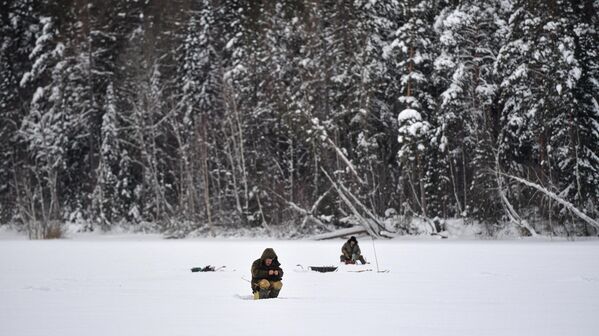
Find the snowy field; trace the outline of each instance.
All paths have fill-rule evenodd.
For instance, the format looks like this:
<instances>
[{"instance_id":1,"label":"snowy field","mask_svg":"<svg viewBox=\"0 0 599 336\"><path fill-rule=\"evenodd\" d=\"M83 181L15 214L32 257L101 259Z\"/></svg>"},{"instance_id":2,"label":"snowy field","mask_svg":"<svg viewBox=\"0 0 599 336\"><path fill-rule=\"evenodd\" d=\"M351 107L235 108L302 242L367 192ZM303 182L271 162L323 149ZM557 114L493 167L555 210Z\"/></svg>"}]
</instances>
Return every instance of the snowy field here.
<instances>
[{"instance_id":1,"label":"snowy field","mask_svg":"<svg viewBox=\"0 0 599 336\"><path fill-rule=\"evenodd\" d=\"M0 239L0 336L79 336L138 335L142 336L205 335L470 335L599 335L599 242L403 240L376 241L380 269L389 269L390 273L376 273L372 242L365 238L360 240L362 249L373 271L348 272L349 265L333 273L301 272L296 265L336 265L342 240L328 241L165 240L152 236L108 236L49 241L29 241L22 238L4 237ZM265 247L274 247L285 271L280 299L249 301L250 286L242 277L248 278L251 262L259 257ZM227 265L226 272L192 273L190 267L209 265Z\"/></svg>"}]
</instances>

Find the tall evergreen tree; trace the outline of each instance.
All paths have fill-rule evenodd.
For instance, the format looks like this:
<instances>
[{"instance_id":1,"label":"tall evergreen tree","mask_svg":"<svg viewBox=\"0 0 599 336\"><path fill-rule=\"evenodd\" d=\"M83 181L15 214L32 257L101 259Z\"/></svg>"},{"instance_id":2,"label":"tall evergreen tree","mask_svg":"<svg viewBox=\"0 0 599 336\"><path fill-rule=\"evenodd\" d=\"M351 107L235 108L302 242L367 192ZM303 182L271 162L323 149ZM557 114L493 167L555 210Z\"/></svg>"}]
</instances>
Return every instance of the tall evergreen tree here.
<instances>
[{"instance_id":1,"label":"tall evergreen tree","mask_svg":"<svg viewBox=\"0 0 599 336\"><path fill-rule=\"evenodd\" d=\"M114 221L122 217L122 210L119 205L120 194L118 189L119 161L119 156L117 113L115 104L114 89L111 84L107 87L105 111L102 124L102 142L100 156L100 160L97 174L98 180L95 192L94 190L93 201L97 203L92 205L95 209L97 213L95 215L98 219L99 223L103 229L109 229Z\"/></svg>"},{"instance_id":2,"label":"tall evergreen tree","mask_svg":"<svg viewBox=\"0 0 599 336\"><path fill-rule=\"evenodd\" d=\"M23 120L20 132L30 154L30 165L29 169L35 183L34 199L37 199L36 209L31 209L28 222L37 227L34 231L36 238L46 237L50 220L60 220L62 207L59 189L59 175L66 168L65 155L68 146L67 133L70 126L69 116L61 108L64 87L63 74L65 64L64 57L65 45L57 41L59 32L54 18L47 16L42 16L39 20L39 29L36 33L36 43L29 57L34 60L31 70L23 75L21 86L30 85L36 89L31 99L29 114Z\"/></svg>"},{"instance_id":3,"label":"tall evergreen tree","mask_svg":"<svg viewBox=\"0 0 599 336\"><path fill-rule=\"evenodd\" d=\"M28 107L23 102L32 89L23 88L19 85L21 78L31 67L31 62L28 57L35 45L35 31L38 27L35 22L39 7L37 3L31 0L21 0L19 1L0 1L0 205L0 221L5 222L15 216L16 204L19 200L18 189L14 182L20 179L17 175L17 171L22 171L21 158L23 154L16 136L23 117L28 112Z\"/></svg>"},{"instance_id":4,"label":"tall evergreen tree","mask_svg":"<svg viewBox=\"0 0 599 336\"><path fill-rule=\"evenodd\" d=\"M400 111L398 119L400 151L399 158L401 173L400 185L405 198L412 201L404 204L404 208L409 208L418 213L428 217L429 199L433 194L430 188L435 188L429 178L436 174L428 175L427 170L436 163L430 160L435 157L435 153L442 149L442 144L435 145L431 142L433 138L437 107L435 96L439 79L434 76L433 65L437 52L434 48L435 36L432 26L436 8L431 1L414 1L405 4L405 23L399 27L395 33L396 37L387 49L387 57L397 60L395 65L400 75L401 94L398 98Z\"/></svg>"},{"instance_id":5,"label":"tall evergreen tree","mask_svg":"<svg viewBox=\"0 0 599 336\"><path fill-rule=\"evenodd\" d=\"M576 134L580 134L579 127L586 128L582 123L576 121L580 113L577 91L581 86L582 71L581 58L577 54L575 25L576 19L572 16L573 10L571 2L552 1L542 4L523 2L515 11L510 20L510 32L508 43L502 48L498 62L498 69L503 79L502 88L503 106L500 142L500 153L504 167L539 177L537 182L570 202L580 204L580 188L581 166L587 166L589 155L585 155L586 159L582 159L581 153L590 153L588 149L582 147ZM550 220L554 214L552 202L541 197L537 202L541 209L547 209L546 213ZM563 209L560 217L563 222L571 217Z\"/></svg>"},{"instance_id":6,"label":"tall evergreen tree","mask_svg":"<svg viewBox=\"0 0 599 336\"><path fill-rule=\"evenodd\" d=\"M443 78L445 90L440 95L441 101L439 115L440 138L438 142L443 144L449 166L448 175L451 181L452 205L452 213L466 215L468 208L473 207L473 211L480 212L489 207L496 194L483 194L486 198L478 197L482 195L470 195L470 190L477 190L477 183L490 186L489 172L492 167L493 133L494 123L493 106L497 92L497 87L493 69L502 40L501 34L504 23L501 16L502 10L502 2L492 0L483 7L476 2L466 1L455 7L448 8L439 15L435 26L441 46L441 55L435 60L435 69L439 72L438 77Z\"/></svg>"}]
</instances>

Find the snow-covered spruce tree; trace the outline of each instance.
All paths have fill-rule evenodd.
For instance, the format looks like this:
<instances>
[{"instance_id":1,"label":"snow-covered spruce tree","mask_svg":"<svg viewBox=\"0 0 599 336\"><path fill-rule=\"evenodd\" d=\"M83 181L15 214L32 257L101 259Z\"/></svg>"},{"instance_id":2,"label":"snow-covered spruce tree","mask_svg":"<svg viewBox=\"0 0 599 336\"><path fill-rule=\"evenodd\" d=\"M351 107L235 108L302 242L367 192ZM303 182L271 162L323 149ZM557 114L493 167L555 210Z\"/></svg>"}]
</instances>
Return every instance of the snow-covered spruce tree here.
<instances>
[{"instance_id":1,"label":"snow-covered spruce tree","mask_svg":"<svg viewBox=\"0 0 599 336\"><path fill-rule=\"evenodd\" d=\"M123 77L115 88L118 109L122 112L122 128L128 131L122 133L123 152L127 151L127 157L131 159L128 163L122 162L129 167L120 172L126 176L133 198L127 209L128 218L135 223L145 220L155 225L169 225L169 221L174 212L174 176L169 166L171 140L165 115L168 102L164 93L165 84L161 75L160 51L153 47L153 35L146 29L153 26L155 18L143 15L144 9L139 7L136 21L130 22L131 29L123 39L128 44L117 63Z\"/></svg>"},{"instance_id":2,"label":"snow-covered spruce tree","mask_svg":"<svg viewBox=\"0 0 599 336\"><path fill-rule=\"evenodd\" d=\"M541 57L545 67L541 68L543 73L551 77L547 82L545 97L542 97L541 116L539 121L541 144L546 143L546 148L540 148L541 157L546 158L547 162L541 162L542 171L549 173L547 185L552 189L559 192L562 197L571 203L580 205L581 198L580 171L581 162L578 153L581 149L576 135L577 131L576 111L579 104L575 96L575 91L582 72L579 63L574 54L575 46L572 25L567 18L556 18L544 24L543 29L547 34L546 39L541 42L544 48L541 52ZM568 222L572 219L568 210L564 209L560 211L560 220ZM549 216L552 216L553 208L549 202Z\"/></svg>"},{"instance_id":3,"label":"snow-covered spruce tree","mask_svg":"<svg viewBox=\"0 0 599 336\"><path fill-rule=\"evenodd\" d=\"M503 37L505 22L501 16L507 8L503 8L506 2L491 0L482 5L475 1L461 2L458 6L446 8L437 18L435 25L441 48L441 53L435 61L435 69L443 80L445 89L441 94L440 99L438 143L442 144L444 152L447 156L446 161L449 165L449 176L451 183L452 200L451 213L466 216L472 214L484 220L491 220L496 194L490 192L494 178L490 173L494 165L493 154L493 129L495 125L494 107L497 88L493 68Z\"/></svg>"},{"instance_id":4,"label":"snow-covered spruce tree","mask_svg":"<svg viewBox=\"0 0 599 336\"><path fill-rule=\"evenodd\" d=\"M18 216L17 205L19 199L18 186L21 176L17 175L24 170L20 164L24 155L23 149L16 136L22 120L28 109L21 101L26 101L31 93L32 88L22 88L19 83L24 74L30 69L32 64L28 57L35 44L35 31L30 30L37 22L39 4L31 0L20 0L18 1L0 1L0 224L5 223Z\"/></svg>"},{"instance_id":5,"label":"snow-covered spruce tree","mask_svg":"<svg viewBox=\"0 0 599 336\"><path fill-rule=\"evenodd\" d=\"M221 213L213 213L218 208L220 193L219 174L211 176L219 161L216 140L219 136L222 105L222 98L220 81L222 68L220 50L222 43L219 39L219 32L217 10L212 6L210 1L201 1L193 10L188 20L184 41L181 51L180 66L179 70L181 98L177 106L177 118L171 118L175 135L177 139L180 164L179 183L179 205L183 212L183 218L190 219L199 214L202 223L206 223L211 226L215 215L220 217ZM188 231L193 228L183 228Z\"/></svg>"},{"instance_id":6,"label":"snow-covered spruce tree","mask_svg":"<svg viewBox=\"0 0 599 336\"><path fill-rule=\"evenodd\" d=\"M363 139L368 136L367 142L377 141L370 138L370 134L361 134L368 123L374 121L376 111L370 111L377 100L374 96L376 73L368 73L376 66L373 61L377 52L372 40L368 41L367 29L371 28L371 16L377 12L372 3L360 1L353 2L339 1L324 2L316 9L321 16L319 24L315 27L320 32L321 40L314 44L322 48L314 60L322 74L320 83L323 94L314 101L318 106L315 111L318 127L324 127L326 141L321 143L322 154L318 157L318 164L332 175L334 180L347 188L349 193L359 196L362 188L367 188L364 175L371 170L368 164L370 155L362 147L362 156L364 160L364 168L360 173L356 166L359 160L357 151L358 143L366 144ZM335 196L339 203L338 209L346 208L341 198ZM319 131L313 134L317 140Z\"/></svg>"},{"instance_id":7,"label":"snow-covered spruce tree","mask_svg":"<svg viewBox=\"0 0 599 336\"><path fill-rule=\"evenodd\" d=\"M575 1L569 2L557 1L554 5L553 14L560 17L560 33L568 36L556 42L559 55L555 61L557 66L551 69L557 76L560 97L555 97L555 104L560 104L563 99L567 100L565 109L555 122L550 138L557 138L551 144L553 150L548 153L551 160L553 175L559 185L560 196L591 216L597 217L597 186L599 166L598 125L599 110L597 88L598 66L596 45L599 41L599 34L596 27L599 20L597 13L599 3L590 1ZM578 224L568 209L562 208L559 213L559 217L575 224L574 232L589 235L597 232L585 224ZM558 147L556 142L563 146Z\"/></svg>"},{"instance_id":8,"label":"snow-covered spruce tree","mask_svg":"<svg viewBox=\"0 0 599 336\"><path fill-rule=\"evenodd\" d=\"M551 1L543 4L523 2L515 10L510 20L510 30L509 41L501 50L497 68L503 80L501 85L503 110L501 122L502 128L499 141L499 151L502 168L533 181L558 194L570 203L576 204L580 196L581 166L588 166L588 160L581 159L580 153L585 152L577 137L581 123L577 119L580 102L575 91L581 86L582 70L580 60L576 54L576 33L574 29L576 20L571 16L572 8L569 2ZM549 220L549 229L553 232L567 230L572 218L567 210L556 213L557 205L543 195L534 198L531 190L513 194L529 204L529 198L533 198L543 217ZM556 227L551 223L555 215L564 226Z\"/></svg>"},{"instance_id":9,"label":"snow-covered spruce tree","mask_svg":"<svg viewBox=\"0 0 599 336\"><path fill-rule=\"evenodd\" d=\"M389 207L397 208L401 205L396 197L396 189L398 172L396 164L390 165L397 153L397 113L395 109L397 105L397 97L402 94L397 78L397 70L386 56L386 48L395 38L395 33L402 21L401 6L399 1L380 2L363 1L356 2L359 20L358 29L362 46L355 56L359 61L355 71L359 71L358 108L350 123L350 129L355 138L353 148L358 172L366 183L360 190L361 202L369 205L376 214L382 217Z\"/></svg>"},{"instance_id":10,"label":"snow-covered spruce tree","mask_svg":"<svg viewBox=\"0 0 599 336\"><path fill-rule=\"evenodd\" d=\"M535 133L536 121L539 110L539 92L546 88L541 82L543 74L535 71L529 64L533 58L533 54L537 28L542 20L536 17L523 6L517 6L509 20L507 43L501 48L496 67L497 74L500 79L501 110L500 130L498 142L498 152L499 160L497 169L524 176L526 170L531 167L537 168L542 161L538 152L538 147L546 148L546 143L537 146L537 140L541 140ZM505 189L506 199L513 203L516 211L521 210L520 205L526 201L525 196L517 185L510 187L508 182Z\"/></svg>"},{"instance_id":11,"label":"snow-covered spruce tree","mask_svg":"<svg viewBox=\"0 0 599 336\"><path fill-rule=\"evenodd\" d=\"M328 9L332 2L312 1L306 1L301 11L297 10L292 14L296 16L294 27L298 29L294 37L290 50L294 50L295 58L293 62L297 77L295 81L300 86L291 89L293 108L290 113L300 118L300 129L293 124L289 125L290 130L297 134L300 147L303 140L308 155L304 155L306 165L301 170L296 170L297 175L308 188L303 188L304 197L300 201L296 195L293 200L309 210L320 200L314 209L317 213L337 214L339 209L334 197L320 198L325 194L330 194L329 186L320 169L333 169L336 155L320 136L322 132L314 127L314 123L318 124L318 128L326 128L325 133L331 132L335 125L330 121L331 111L331 70L332 54L330 50L331 43L330 28L331 22ZM313 221L302 220L303 227Z\"/></svg>"},{"instance_id":12,"label":"snow-covered spruce tree","mask_svg":"<svg viewBox=\"0 0 599 336\"><path fill-rule=\"evenodd\" d=\"M95 174L100 164L103 139L102 134L103 114L109 112L104 109L113 106L117 109L119 92L118 87L118 71L116 63L120 41L124 38L123 34L128 28L124 23L131 11L124 3L114 0L106 1L88 1L75 3L78 17L77 30L74 40L79 42L76 48L81 64L86 64L87 73L80 75L87 90L87 102L88 106L85 112L87 137L81 140L87 147L86 153L79 156L81 160L80 164L88 174L86 183L83 183L84 192L91 194L97 186L97 178ZM109 91L113 93L113 97L106 97ZM108 85L112 85L112 90L108 89Z\"/></svg>"},{"instance_id":13,"label":"snow-covered spruce tree","mask_svg":"<svg viewBox=\"0 0 599 336\"><path fill-rule=\"evenodd\" d=\"M237 214L244 223L253 222L256 218L252 216L255 209L250 209L250 193L252 189L252 174L250 170L255 166L255 151L250 151L248 146L255 141L260 142L259 138L249 139L249 133L258 127L249 127L252 123L252 111L257 104L256 93L259 88L259 79L256 75L257 63L256 45L259 37L252 27L258 21L254 20L259 14L258 4L234 0L226 0L223 5L223 20L229 25L224 52L224 60L222 76L222 94L224 106L223 130L224 152L227 159L228 180L227 185L231 189L228 193L234 202ZM258 217L258 224L262 223Z\"/></svg>"},{"instance_id":14,"label":"snow-covered spruce tree","mask_svg":"<svg viewBox=\"0 0 599 336\"><path fill-rule=\"evenodd\" d=\"M200 101L210 94L204 91L203 83L208 71L206 62L210 60L211 46L203 45L209 38L206 34L206 23L210 22L212 13L199 9L193 8L186 27L184 43L181 49L182 55L180 70L181 99L177 106L178 116L172 121L175 134L178 140L178 153L181 160L179 178L179 206L183 219L190 218L196 214L196 207L200 204L196 199L199 195L196 186L203 186L203 182L198 185L195 178L196 172L200 171L194 155L194 142L201 141L204 145L207 140L203 137L196 139L194 135L196 119L205 120L205 116L197 118L199 114L206 111L197 111L200 107ZM205 129L200 125L201 131ZM200 172L205 176L205 171Z\"/></svg>"},{"instance_id":15,"label":"snow-covered spruce tree","mask_svg":"<svg viewBox=\"0 0 599 336\"><path fill-rule=\"evenodd\" d=\"M30 183L24 187L29 189L27 203L32 204L25 213L28 232L31 238L39 239L47 237L54 229L49 221L61 219L61 200L59 196L59 175L66 169L65 158L65 152L67 148L67 134L71 125L68 116L61 108L63 89L63 72L65 64L64 55L65 45L58 41L58 30L54 18L47 16L41 16L37 26L32 26L36 32L36 44L29 57L34 61L30 70L23 75L20 85L24 87L29 85L36 89L31 99L29 114L23 119L20 129L20 136L29 153L27 171Z\"/></svg>"},{"instance_id":16,"label":"snow-covered spruce tree","mask_svg":"<svg viewBox=\"0 0 599 336\"><path fill-rule=\"evenodd\" d=\"M288 185L294 187L285 189L285 185L274 185L272 188L282 195L289 195L284 199L278 198L281 203L280 207L287 207L293 211L273 212L273 219L281 218L285 221L293 220L298 214L304 216L298 230L313 230L316 224L322 229L321 222L301 211L301 207L312 215L325 214L340 214L339 207L321 169L333 171L338 158L335 149L321 135L332 133L335 126L331 121L331 70L332 54L329 49L331 45L330 27L331 23L329 9L333 2L307 1L303 3L296 2L284 7L285 13L281 23L288 23L280 35L278 44L285 50L285 57L289 63L284 65L285 75L282 88L291 106L285 108L285 129L289 136L280 143L285 147L280 147L279 152L284 155L288 172L274 168L282 176L287 176ZM284 203L291 200L297 207ZM276 148L276 141L271 147Z\"/></svg>"},{"instance_id":17,"label":"snow-covered spruce tree","mask_svg":"<svg viewBox=\"0 0 599 336\"><path fill-rule=\"evenodd\" d=\"M363 46L363 31L360 27L358 8L361 2L345 1L335 1L326 4L323 8L323 14L327 21L323 32L327 40L325 70L329 74L327 86L328 96L328 110L324 122L328 127L329 136L335 146L345 152L345 156L350 160L355 158L353 150L357 134L348 134L344 132L350 131L353 118L360 115L360 90L365 88L360 85L362 72L359 56ZM351 173L344 161L336 157L333 165L326 168L337 172L335 177L350 187L361 178Z\"/></svg>"},{"instance_id":18,"label":"snow-covered spruce tree","mask_svg":"<svg viewBox=\"0 0 599 336\"><path fill-rule=\"evenodd\" d=\"M147 81L152 73L148 68L151 58L159 51L149 46L145 34L145 26L155 26L144 16L148 2L124 2L116 0L105 2L92 2L84 5L79 11L82 24L81 33L85 36L82 51L89 60L90 68L90 109L88 113L90 133L88 139L90 149L86 161L92 176L88 193L91 201L90 213L92 218L99 213L98 205L107 202L97 199L105 181L103 176L109 175L106 169L117 175L114 193L117 198L109 201L105 207L110 208L112 213L110 220L97 218L103 229L108 229L123 219L130 223L135 224L147 219L154 219L150 212L145 216L143 204L154 204L144 199L151 189L144 183L145 159L142 154L144 142L140 140L147 130L137 118L144 120L143 96L149 92ZM111 114L111 108L118 112L115 120L116 138L108 141L105 136L113 133L102 133L105 114ZM110 160L110 168L100 161L107 159L101 151L107 140L110 144L111 154L117 156Z\"/></svg>"},{"instance_id":19,"label":"snow-covered spruce tree","mask_svg":"<svg viewBox=\"0 0 599 336\"><path fill-rule=\"evenodd\" d=\"M62 194L61 205L65 217L72 217L80 214L85 216L92 198L89 197L94 189L101 141L102 107L108 79L116 75L114 66L116 33L116 25L109 22L113 16L107 14L111 10L117 10L110 6L99 6L93 2L73 3L63 1L42 6L45 13L55 13L56 22L60 22L60 34L59 38L64 45L64 52L59 71L53 74L54 109L61 112L69 122L68 132L64 134L67 144L64 156L65 166L64 171L59 180L60 189Z\"/></svg>"},{"instance_id":20,"label":"snow-covered spruce tree","mask_svg":"<svg viewBox=\"0 0 599 336\"><path fill-rule=\"evenodd\" d=\"M122 207L119 201L120 195L118 188L119 162L120 152L119 145L117 113L113 85L109 84L106 94L104 112L101 130L101 134L102 142L100 152L100 158L97 170L97 183L92 198L93 202L94 216L101 228L105 230L109 229L114 221L122 217Z\"/></svg>"},{"instance_id":21,"label":"snow-covered spruce tree","mask_svg":"<svg viewBox=\"0 0 599 336\"><path fill-rule=\"evenodd\" d=\"M302 43L301 35L301 23L298 17L303 13L292 1L282 1L274 3L266 3L261 7L257 27L257 43L255 47L256 62L255 75L259 86L256 92L257 104L252 110L251 118L253 127L247 135L253 139L265 139L252 145L252 151L256 151L256 165L254 187L251 196L251 206L254 218L259 219L261 224L267 226L271 223L286 223L295 218L297 214L293 212L282 213L278 208L287 206L284 202L304 202L309 194L309 188L304 188L300 173L310 166L309 145L304 142L307 119L298 106L295 98L301 96L302 92L298 68L300 61L297 54Z\"/></svg>"},{"instance_id":22,"label":"snow-covered spruce tree","mask_svg":"<svg viewBox=\"0 0 599 336\"><path fill-rule=\"evenodd\" d=\"M474 148L471 163L473 168L472 181L469 188L471 195L468 201L469 214L482 221L487 225L487 231L492 234L495 227L490 225L499 221L504 213L498 205L497 194L497 181L496 176L493 172L496 168L496 157L500 127L501 110L499 106L500 92L499 79L495 69L490 69L491 73L486 73L489 88L493 88L494 92L488 91L477 92L487 98L483 102L484 109L483 118L479 120L476 134L478 142ZM493 14L494 21L493 25L495 30L489 40L497 44L490 45L491 51L490 57L494 57L496 64L499 51L506 42L508 34L508 20L513 9L513 1L503 1L496 4Z\"/></svg>"},{"instance_id":23,"label":"snow-covered spruce tree","mask_svg":"<svg viewBox=\"0 0 599 336\"><path fill-rule=\"evenodd\" d=\"M422 114L413 109L404 109L398 116L399 131L398 141L401 146L398 155L400 166L404 172L404 178L406 178L406 188L411 188L405 192L412 194L407 196L416 204L415 210L427 217L427 198L424 181L426 163L422 162L426 159L427 147L431 141L431 124L422 118ZM410 208L415 209L410 204Z\"/></svg>"},{"instance_id":24,"label":"snow-covered spruce tree","mask_svg":"<svg viewBox=\"0 0 599 336\"><path fill-rule=\"evenodd\" d=\"M231 56L227 58L224 87L226 114L226 133L232 133L225 138L232 140L227 147L232 167L244 174L234 182L250 192L234 201L241 206L245 197L246 205L241 207L248 223L268 227L270 222L283 223L296 215L290 212L284 213L278 209L288 206L284 202L304 201L310 192L298 178L310 169L313 160L308 156L310 144L304 142L310 111L299 109L299 105L306 103L305 96L312 94L302 88L303 83L299 74L300 57L302 41L303 7L295 2L285 2L243 5L237 16L228 18L240 23L236 33L232 34L226 49ZM235 91L237 100L230 99ZM235 135L243 135L243 139Z\"/></svg>"},{"instance_id":25,"label":"snow-covered spruce tree","mask_svg":"<svg viewBox=\"0 0 599 336\"><path fill-rule=\"evenodd\" d=\"M93 90L92 71L88 56L89 50L86 44L78 43L78 37L82 36L74 17L64 28L63 38L66 42L62 73L60 80L61 93L60 99L55 102L56 108L66 115L70 125L65 135L68 143L65 153L65 172L60 180L63 199L62 205L65 218L72 218L79 215L84 215L89 203L89 195L94 174L91 170L90 160L96 154L93 150L92 144L94 141L90 132L95 132L94 125L96 125L93 115Z\"/></svg>"},{"instance_id":26,"label":"snow-covered spruce tree","mask_svg":"<svg viewBox=\"0 0 599 336\"><path fill-rule=\"evenodd\" d=\"M60 135L64 146L62 157L63 164L62 171L57 177L56 185L61 195L59 208L65 218L69 215L80 214L87 206L89 193L93 184L94 159L97 155L95 132L100 127L95 118L98 109L94 108L97 98L95 78L107 73L104 68L96 67L93 58L107 59L106 55L100 53L101 48L92 51L92 31L88 6L74 6L69 2L40 2L37 16L50 18L49 24L54 28L48 29L48 34L40 34L36 47L31 53L32 66L29 72L22 77L23 91L32 90L47 95L36 95L40 98L38 106L32 106L31 110L47 109L60 116L52 119L53 121L62 120L65 131ZM52 51L52 45L58 46ZM49 126L49 122L44 122L45 126ZM61 49L60 55L55 51Z\"/></svg>"},{"instance_id":27,"label":"snow-covered spruce tree","mask_svg":"<svg viewBox=\"0 0 599 336\"><path fill-rule=\"evenodd\" d=\"M599 14L599 2L588 0L586 1L572 2L572 18L575 44L574 57L578 60L581 70L581 76L578 84L574 89L574 96L578 104L574 112L574 118L570 121L575 128L573 136L576 144L575 152L576 162L574 166L574 174L570 175L569 185L576 185L574 199L574 204L592 218L599 218L599 161L599 52L596 47L599 43ZM590 234L589 229L585 225L585 231Z\"/></svg>"},{"instance_id":28,"label":"snow-covered spruce tree","mask_svg":"<svg viewBox=\"0 0 599 336\"><path fill-rule=\"evenodd\" d=\"M135 135L137 139L143 165L144 201L143 213L156 224L161 225L163 229L172 229L171 225L175 225L170 220L174 214L173 199L172 194L174 190L173 177L169 168L170 153L168 138L168 133L165 129L166 125L160 121L165 118L164 111L163 84L159 65L153 61L146 63L147 68L143 69L145 74L137 84L141 90L135 100L133 117L134 125L138 125L135 130Z\"/></svg>"},{"instance_id":29,"label":"snow-covered spruce tree","mask_svg":"<svg viewBox=\"0 0 599 336\"><path fill-rule=\"evenodd\" d=\"M531 154L534 137L530 126L532 115L536 110L534 107L535 101L528 76L529 72L526 60L530 58L531 40L526 34L530 35L532 29L528 25L535 19L520 6L510 18L507 42L501 49L496 66L496 71L501 81L500 88L502 112L501 117L501 130L498 144L501 161L507 169L516 169L518 164L527 162Z\"/></svg>"},{"instance_id":30,"label":"snow-covered spruce tree","mask_svg":"<svg viewBox=\"0 0 599 336\"><path fill-rule=\"evenodd\" d=\"M80 214L86 217L93 217L98 214L97 207L91 212L87 212L94 201L94 192L99 188L110 189L113 196L103 199L107 217L97 217L103 229L108 229L111 223L119 221L126 213L121 195L129 193L129 187L116 187L121 184L113 174L123 174L117 168L119 163L121 138L117 130L118 119L114 116L119 109L118 94L113 83L117 82L116 58L119 41L122 37L123 17L133 9L116 2L107 6L94 2L72 4L68 24L63 24L68 53L65 59L64 76L66 85L63 91L62 110L73 118L74 127L69 135L69 148L66 154L67 168L64 181L66 194L64 205L66 215L72 217ZM113 152L111 158L106 159L107 145ZM109 125L106 125L104 115L108 115ZM110 132L106 132L106 127L114 129ZM110 183L110 187L100 184ZM94 229L91 225L86 229ZM92 219L88 224L93 225Z\"/></svg>"},{"instance_id":31,"label":"snow-covered spruce tree","mask_svg":"<svg viewBox=\"0 0 599 336\"><path fill-rule=\"evenodd\" d=\"M441 145L433 143L437 106L435 95L439 79L435 77L433 63L437 56L435 48L435 34L432 28L432 23L437 9L431 1L412 1L405 4L405 22L395 31L395 39L386 49L386 57L395 61L395 67L400 75L401 92L398 101L399 154L400 182L401 193L406 200L403 205L404 211L410 210L426 217L430 216L428 209L432 206L436 216L442 202L440 193L432 178L447 176L442 170L447 168L440 159Z\"/></svg>"}]
</instances>

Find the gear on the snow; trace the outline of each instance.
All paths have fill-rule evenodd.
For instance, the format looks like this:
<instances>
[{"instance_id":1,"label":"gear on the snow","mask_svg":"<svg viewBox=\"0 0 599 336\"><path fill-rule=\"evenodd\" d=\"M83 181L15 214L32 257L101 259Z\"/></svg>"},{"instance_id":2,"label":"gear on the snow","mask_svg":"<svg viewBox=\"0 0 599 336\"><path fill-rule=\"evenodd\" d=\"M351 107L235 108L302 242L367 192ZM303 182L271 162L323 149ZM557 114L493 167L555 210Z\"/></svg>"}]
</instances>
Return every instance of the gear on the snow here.
<instances>
[{"instance_id":1,"label":"gear on the snow","mask_svg":"<svg viewBox=\"0 0 599 336\"><path fill-rule=\"evenodd\" d=\"M195 267L191 268L191 272L213 272L217 270L215 266L208 265L204 267Z\"/></svg>"}]
</instances>

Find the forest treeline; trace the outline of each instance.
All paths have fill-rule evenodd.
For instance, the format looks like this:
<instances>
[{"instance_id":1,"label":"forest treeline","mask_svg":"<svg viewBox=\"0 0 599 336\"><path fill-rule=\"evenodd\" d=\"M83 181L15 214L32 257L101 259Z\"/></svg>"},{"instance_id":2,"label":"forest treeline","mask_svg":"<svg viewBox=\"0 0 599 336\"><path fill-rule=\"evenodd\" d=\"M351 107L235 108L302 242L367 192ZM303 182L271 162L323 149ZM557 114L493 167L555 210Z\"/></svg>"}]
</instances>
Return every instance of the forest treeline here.
<instances>
[{"instance_id":1,"label":"forest treeline","mask_svg":"<svg viewBox=\"0 0 599 336\"><path fill-rule=\"evenodd\" d=\"M109 230L117 226L156 230L175 236L209 233L221 229L253 228L302 235L361 223L374 236L386 231L417 233L411 218L430 223L432 231L443 230L443 219L462 218L464 225L479 221L490 236L510 225L519 228L523 234L596 235L599 200L599 0L450 0L261 0L1 0L0 9L0 222L22 227L33 239L59 235L63 222L83 222L85 230Z\"/></svg>"}]
</instances>

